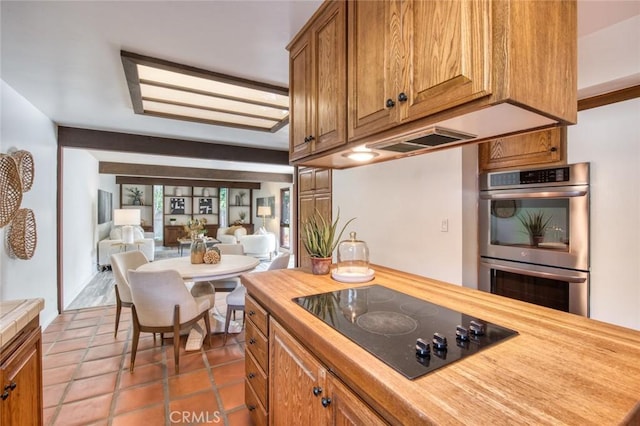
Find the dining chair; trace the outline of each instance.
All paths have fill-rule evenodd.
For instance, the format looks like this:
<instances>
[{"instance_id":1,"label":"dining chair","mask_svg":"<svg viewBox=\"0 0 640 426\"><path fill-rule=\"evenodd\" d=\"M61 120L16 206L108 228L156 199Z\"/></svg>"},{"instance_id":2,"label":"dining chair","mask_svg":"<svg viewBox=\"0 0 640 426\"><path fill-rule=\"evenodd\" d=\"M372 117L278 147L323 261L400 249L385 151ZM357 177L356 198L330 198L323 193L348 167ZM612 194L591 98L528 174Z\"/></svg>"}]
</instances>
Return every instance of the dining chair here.
<instances>
[{"instance_id":1,"label":"dining chair","mask_svg":"<svg viewBox=\"0 0 640 426\"><path fill-rule=\"evenodd\" d=\"M164 333L173 332L173 338L175 369L176 374L179 374L180 331L190 328L200 320L204 319L209 348L211 345L211 332L209 310L211 306L207 296L193 298L180 275L176 270L167 270L148 272L129 270L128 275L133 303L132 309L133 323L133 337L131 353L130 371L133 372L140 332L161 333L161 344L164 344Z\"/></svg>"},{"instance_id":2,"label":"dining chair","mask_svg":"<svg viewBox=\"0 0 640 426\"><path fill-rule=\"evenodd\" d=\"M223 344L224 346L227 340L230 320L233 311L234 315L236 311L243 311L243 326L245 321L245 313L244 311L245 307L246 287L239 283L239 286L230 293L226 298L227 308ZM290 261L290 253L283 253L274 259L267 269L269 271L280 269L287 269Z\"/></svg>"},{"instance_id":3,"label":"dining chair","mask_svg":"<svg viewBox=\"0 0 640 426\"><path fill-rule=\"evenodd\" d=\"M114 337L117 337L122 307L132 307L131 290L127 278L127 271L131 269L136 269L140 266L149 262L143 252L139 251L129 251L127 252L115 253L110 256L112 269L115 282L116 308L115 328Z\"/></svg>"},{"instance_id":4,"label":"dining chair","mask_svg":"<svg viewBox=\"0 0 640 426\"><path fill-rule=\"evenodd\" d=\"M235 289L240 285L240 281L238 277L231 277L231 278L209 281L214 287L215 291L220 292L231 292ZM244 247L240 244L216 244L215 247L219 249L221 255L244 255Z\"/></svg>"}]
</instances>

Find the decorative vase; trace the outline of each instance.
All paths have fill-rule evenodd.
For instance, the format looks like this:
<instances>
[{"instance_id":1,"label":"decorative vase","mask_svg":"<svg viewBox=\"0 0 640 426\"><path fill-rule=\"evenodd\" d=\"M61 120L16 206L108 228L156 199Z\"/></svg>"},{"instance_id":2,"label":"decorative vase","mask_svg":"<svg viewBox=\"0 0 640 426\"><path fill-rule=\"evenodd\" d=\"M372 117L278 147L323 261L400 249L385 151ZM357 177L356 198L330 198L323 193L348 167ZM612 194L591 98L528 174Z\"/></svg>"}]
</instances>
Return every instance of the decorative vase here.
<instances>
[{"instance_id":1,"label":"decorative vase","mask_svg":"<svg viewBox=\"0 0 640 426\"><path fill-rule=\"evenodd\" d=\"M324 275L329 273L332 261L332 257L324 258L311 257L312 274L317 275Z\"/></svg>"},{"instance_id":2,"label":"decorative vase","mask_svg":"<svg viewBox=\"0 0 640 426\"><path fill-rule=\"evenodd\" d=\"M200 264L204 263L204 255L206 251L206 245L203 239L193 239L190 250L190 256L191 264Z\"/></svg>"},{"instance_id":3,"label":"decorative vase","mask_svg":"<svg viewBox=\"0 0 640 426\"><path fill-rule=\"evenodd\" d=\"M542 236L530 236L530 242L532 246L536 247L542 242L543 242L544 237Z\"/></svg>"}]
</instances>

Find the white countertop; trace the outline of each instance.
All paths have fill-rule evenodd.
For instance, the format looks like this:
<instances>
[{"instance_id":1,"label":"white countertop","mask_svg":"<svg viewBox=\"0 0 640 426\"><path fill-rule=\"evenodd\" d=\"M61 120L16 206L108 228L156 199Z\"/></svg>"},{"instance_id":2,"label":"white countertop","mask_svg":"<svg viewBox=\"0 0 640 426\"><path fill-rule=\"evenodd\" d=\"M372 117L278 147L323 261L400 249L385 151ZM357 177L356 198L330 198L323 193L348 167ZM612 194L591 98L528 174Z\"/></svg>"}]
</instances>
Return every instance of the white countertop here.
<instances>
[{"instance_id":1,"label":"white countertop","mask_svg":"<svg viewBox=\"0 0 640 426\"><path fill-rule=\"evenodd\" d=\"M0 347L4 346L14 338L33 318L37 317L44 308L44 298L36 298L34 299L25 299L4 301L0 302Z\"/></svg>"}]
</instances>

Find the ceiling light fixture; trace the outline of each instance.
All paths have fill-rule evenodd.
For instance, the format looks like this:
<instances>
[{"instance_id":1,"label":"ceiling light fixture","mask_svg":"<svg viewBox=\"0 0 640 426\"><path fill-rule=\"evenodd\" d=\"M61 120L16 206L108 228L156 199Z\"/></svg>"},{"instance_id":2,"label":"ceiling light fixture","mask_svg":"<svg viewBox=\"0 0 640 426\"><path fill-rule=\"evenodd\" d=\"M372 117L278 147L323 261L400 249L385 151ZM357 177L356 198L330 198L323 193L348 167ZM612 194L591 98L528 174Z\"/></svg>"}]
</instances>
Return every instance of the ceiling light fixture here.
<instances>
[{"instance_id":1,"label":"ceiling light fixture","mask_svg":"<svg viewBox=\"0 0 640 426\"><path fill-rule=\"evenodd\" d=\"M343 154L343 156L352 160L359 162L365 162L370 160L378 156L379 154L364 146L360 146L354 148L349 152Z\"/></svg>"},{"instance_id":2,"label":"ceiling light fixture","mask_svg":"<svg viewBox=\"0 0 640 426\"><path fill-rule=\"evenodd\" d=\"M121 50L121 57L135 113L246 129L275 132L288 123L289 115L289 104L288 89L182 65Z\"/></svg>"}]
</instances>

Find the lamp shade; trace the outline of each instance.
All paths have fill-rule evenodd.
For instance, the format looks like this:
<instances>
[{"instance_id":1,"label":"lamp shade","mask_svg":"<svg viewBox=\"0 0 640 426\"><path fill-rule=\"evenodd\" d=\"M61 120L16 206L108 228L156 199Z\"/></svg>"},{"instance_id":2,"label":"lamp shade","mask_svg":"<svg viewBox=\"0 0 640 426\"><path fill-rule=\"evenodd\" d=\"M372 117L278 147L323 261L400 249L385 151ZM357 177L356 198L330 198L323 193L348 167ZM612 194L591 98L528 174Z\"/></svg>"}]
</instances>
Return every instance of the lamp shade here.
<instances>
[{"instance_id":1,"label":"lamp shade","mask_svg":"<svg viewBox=\"0 0 640 426\"><path fill-rule=\"evenodd\" d=\"M271 210L270 206L258 206L258 208L257 215L260 216L264 217L267 216L271 216Z\"/></svg>"},{"instance_id":2,"label":"lamp shade","mask_svg":"<svg viewBox=\"0 0 640 426\"><path fill-rule=\"evenodd\" d=\"M140 210L136 209L114 209L114 226L129 225L140 225L141 217Z\"/></svg>"}]
</instances>

